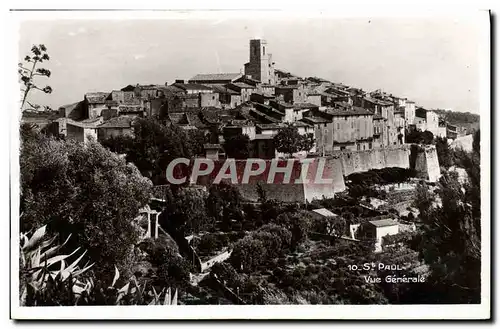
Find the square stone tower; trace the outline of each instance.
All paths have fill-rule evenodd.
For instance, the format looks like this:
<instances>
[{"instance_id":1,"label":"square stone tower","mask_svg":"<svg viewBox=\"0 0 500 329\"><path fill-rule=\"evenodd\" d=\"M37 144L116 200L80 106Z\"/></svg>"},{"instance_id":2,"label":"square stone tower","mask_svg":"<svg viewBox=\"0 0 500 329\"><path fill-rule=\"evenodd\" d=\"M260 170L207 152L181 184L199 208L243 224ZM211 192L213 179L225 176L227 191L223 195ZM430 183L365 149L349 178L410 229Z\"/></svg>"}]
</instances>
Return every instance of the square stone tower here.
<instances>
[{"instance_id":1,"label":"square stone tower","mask_svg":"<svg viewBox=\"0 0 500 329\"><path fill-rule=\"evenodd\" d=\"M251 39L250 42L250 49L249 62L245 64L245 75L251 76L252 79L257 80L265 84L275 84L275 79L274 64L272 61L272 55L268 51L267 46L267 42L262 39Z\"/></svg>"}]
</instances>

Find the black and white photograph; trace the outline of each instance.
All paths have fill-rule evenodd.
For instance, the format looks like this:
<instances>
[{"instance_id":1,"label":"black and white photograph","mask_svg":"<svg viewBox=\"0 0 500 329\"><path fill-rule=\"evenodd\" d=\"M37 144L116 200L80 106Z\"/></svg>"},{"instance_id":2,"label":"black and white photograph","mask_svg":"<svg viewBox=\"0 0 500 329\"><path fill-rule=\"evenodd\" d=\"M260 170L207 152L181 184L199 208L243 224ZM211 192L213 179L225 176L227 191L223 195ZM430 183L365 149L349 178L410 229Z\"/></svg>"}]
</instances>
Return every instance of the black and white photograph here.
<instances>
[{"instance_id":1,"label":"black and white photograph","mask_svg":"<svg viewBox=\"0 0 500 329\"><path fill-rule=\"evenodd\" d=\"M364 15L284 12L150 11L11 11L14 60L9 66L16 71L12 81L11 176L11 319L417 319L490 319L490 33L490 14L487 10L437 14L376 12Z\"/></svg>"}]
</instances>

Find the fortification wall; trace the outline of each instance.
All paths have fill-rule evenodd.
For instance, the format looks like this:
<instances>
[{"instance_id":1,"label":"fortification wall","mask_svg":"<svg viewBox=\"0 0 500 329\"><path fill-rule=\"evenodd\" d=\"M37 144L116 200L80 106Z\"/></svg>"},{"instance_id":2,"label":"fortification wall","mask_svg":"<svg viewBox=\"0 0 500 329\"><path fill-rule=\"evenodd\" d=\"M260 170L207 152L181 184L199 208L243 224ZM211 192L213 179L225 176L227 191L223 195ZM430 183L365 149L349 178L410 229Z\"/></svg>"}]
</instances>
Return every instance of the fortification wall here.
<instances>
[{"instance_id":1,"label":"fortification wall","mask_svg":"<svg viewBox=\"0 0 500 329\"><path fill-rule=\"evenodd\" d=\"M440 171L435 146L429 146L423 151L415 151L415 164L410 163L410 145L404 145L396 147L358 151L347 151L337 152L330 156L305 159L295 159L289 183L283 183L284 173L277 173L272 183L267 183L271 160L265 160L266 168L263 173L256 176L251 176L247 184L242 184L242 177L247 160L236 160L236 167L238 183L236 185L244 198L253 201L257 201L259 196L257 192L257 184L261 184L268 197L287 202L303 202L317 199L334 197L335 193L341 192L346 189L344 177L353 173L389 167L410 168L410 164L420 173L422 178L434 182L440 178ZM191 181L191 184L208 185L212 182L222 165L224 161L215 161L216 170L210 175ZM330 179L330 183L318 182L317 175L322 179ZM303 164L306 160L310 163L306 172ZM285 161L280 161L279 167L287 166ZM297 179L302 179L302 183L295 183ZM320 168L324 163L324 169Z\"/></svg>"},{"instance_id":2,"label":"fortification wall","mask_svg":"<svg viewBox=\"0 0 500 329\"><path fill-rule=\"evenodd\" d=\"M415 159L415 168L414 168L417 172L418 177L426 180L432 182L437 182L441 176L439 163L436 149L434 145L427 145L425 146L419 146L414 148L414 152L416 152Z\"/></svg>"},{"instance_id":3,"label":"fortification wall","mask_svg":"<svg viewBox=\"0 0 500 329\"><path fill-rule=\"evenodd\" d=\"M392 167L409 168L410 164L409 160L410 150L408 146L399 146L399 147L358 151L353 151L345 152L347 151L338 152L332 156L337 157L341 160L342 166L342 172L345 177L353 173L362 172L374 169L381 169L387 167Z\"/></svg>"}]
</instances>

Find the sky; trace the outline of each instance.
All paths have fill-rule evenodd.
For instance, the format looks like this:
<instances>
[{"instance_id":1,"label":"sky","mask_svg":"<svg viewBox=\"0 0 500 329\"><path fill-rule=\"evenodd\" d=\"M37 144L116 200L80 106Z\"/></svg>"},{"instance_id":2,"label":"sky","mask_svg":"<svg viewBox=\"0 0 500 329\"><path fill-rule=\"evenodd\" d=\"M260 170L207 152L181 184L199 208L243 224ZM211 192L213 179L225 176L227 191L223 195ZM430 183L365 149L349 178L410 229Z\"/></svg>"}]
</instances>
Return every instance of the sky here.
<instances>
[{"instance_id":1,"label":"sky","mask_svg":"<svg viewBox=\"0 0 500 329\"><path fill-rule=\"evenodd\" d=\"M393 18L376 17L372 18L340 18L247 19L196 20L192 19L144 20L62 20L24 21L19 26L19 62L28 54L33 44L45 44L51 59L42 66L52 71L51 78L40 77L37 81L40 86L50 85L54 91L49 96L36 91L29 95L30 101L55 108L82 100L85 92L118 90L130 84L170 84L176 79L188 79L199 73L226 73L241 72L249 57L249 40L255 38L267 39L266 52L272 53L276 68L304 77L315 76L371 91L377 89L402 97L406 97L427 108L439 108L479 113L479 28L473 21L464 19L409 17Z\"/></svg>"}]
</instances>

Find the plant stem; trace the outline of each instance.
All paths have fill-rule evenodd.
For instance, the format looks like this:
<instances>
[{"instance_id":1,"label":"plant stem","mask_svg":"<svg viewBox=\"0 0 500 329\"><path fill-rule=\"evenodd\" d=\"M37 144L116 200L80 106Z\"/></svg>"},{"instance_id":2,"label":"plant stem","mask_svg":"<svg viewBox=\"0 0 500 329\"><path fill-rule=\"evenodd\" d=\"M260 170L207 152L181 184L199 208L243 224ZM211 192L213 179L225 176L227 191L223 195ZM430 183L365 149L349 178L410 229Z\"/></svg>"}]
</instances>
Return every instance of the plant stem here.
<instances>
[{"instance_id":1,"label":"plant stem","mask_svg":"<svg viewBox=\"0 0 500 329\"><path fill-rule=\"evenodd\" d=\"M31 88L30 85L27 85L27 87L24 93L23 99L21 107L21 110L23 110L24 105L26 101L27 96ZM32 69L30 73L29 80L28 82L30 83L32 82L33 74L35 70L35 66L36 66L37 61L36 59L33 63L33 65Z\"/></svg>"}]
</instances>

